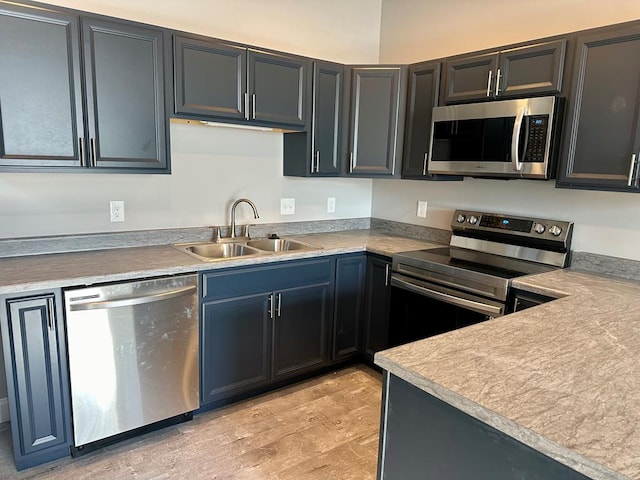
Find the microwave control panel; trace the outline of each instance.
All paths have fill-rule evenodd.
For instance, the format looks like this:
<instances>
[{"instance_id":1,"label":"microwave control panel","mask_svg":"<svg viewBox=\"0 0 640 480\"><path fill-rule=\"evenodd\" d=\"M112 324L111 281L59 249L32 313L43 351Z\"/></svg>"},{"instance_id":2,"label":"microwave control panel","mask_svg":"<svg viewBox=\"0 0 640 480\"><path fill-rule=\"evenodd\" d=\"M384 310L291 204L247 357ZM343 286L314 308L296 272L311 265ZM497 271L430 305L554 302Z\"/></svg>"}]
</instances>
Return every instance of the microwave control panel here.
<instances>
[{"instance_id":1,"label":"microwave control panel","mask_svg":"<svg viewBox=\"0 0 640 480\"><path fill-rule=\"evenodd\" d=\"M545 153L547 141L547 136L549 119L549 115L535 115L528 117L527 147L524 161L529 162L544 162L545 158Z\"/></svg>"}]
</instances>

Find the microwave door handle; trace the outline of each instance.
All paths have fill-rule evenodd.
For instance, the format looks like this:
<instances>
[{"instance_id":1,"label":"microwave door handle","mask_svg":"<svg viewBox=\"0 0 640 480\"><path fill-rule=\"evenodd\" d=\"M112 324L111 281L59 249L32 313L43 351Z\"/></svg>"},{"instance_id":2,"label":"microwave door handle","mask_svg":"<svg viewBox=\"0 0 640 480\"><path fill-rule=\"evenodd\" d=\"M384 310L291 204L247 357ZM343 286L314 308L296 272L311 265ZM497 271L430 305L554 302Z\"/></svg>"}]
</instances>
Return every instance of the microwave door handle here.
<instances>
[{"instance_id":1,"label":"microwave door handle","mask_svg":"<svg viewBox=\"0 0 640 480\"><path fill-rule=\"evenodd\" d=\"M518 113L516 117L513 129L512 137L511 150L511 156L513 168L516 171L521 171L523 165L520 160L519 151L519 146L522 123L527 111L526 107L523 107Z\"/></svg>"}]
</instances>

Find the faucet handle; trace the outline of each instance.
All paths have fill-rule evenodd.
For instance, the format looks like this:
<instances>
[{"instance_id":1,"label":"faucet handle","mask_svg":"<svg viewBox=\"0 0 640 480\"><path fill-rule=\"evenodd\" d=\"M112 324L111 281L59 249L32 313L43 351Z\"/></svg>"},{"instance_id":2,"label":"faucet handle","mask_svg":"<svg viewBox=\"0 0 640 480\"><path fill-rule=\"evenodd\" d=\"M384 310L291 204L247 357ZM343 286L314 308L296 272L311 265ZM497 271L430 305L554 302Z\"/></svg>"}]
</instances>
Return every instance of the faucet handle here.
<instances>
[{"instance_id":1,"label":"faucet handle","mask_svg":"<svg viewBox=\"0 0 640 480\"><path fill-rule=\"evenodd\" d=\"M251 239L250 234L250 227L254 225L252 224L247 224L244 228L244 235L247 239Z\"/></svg>"},{"instance_id":2,"label":"faucet handle","mask_svg":"<svg viewBox=\"0 0 640 480\"><path fill-rule=\"evenodd\" d=\"M215 242L218 243L221 241L221 228L218 226L214 226L212 227L213 231L213 235L215 238Z\"/></svg>"}]
</instances>

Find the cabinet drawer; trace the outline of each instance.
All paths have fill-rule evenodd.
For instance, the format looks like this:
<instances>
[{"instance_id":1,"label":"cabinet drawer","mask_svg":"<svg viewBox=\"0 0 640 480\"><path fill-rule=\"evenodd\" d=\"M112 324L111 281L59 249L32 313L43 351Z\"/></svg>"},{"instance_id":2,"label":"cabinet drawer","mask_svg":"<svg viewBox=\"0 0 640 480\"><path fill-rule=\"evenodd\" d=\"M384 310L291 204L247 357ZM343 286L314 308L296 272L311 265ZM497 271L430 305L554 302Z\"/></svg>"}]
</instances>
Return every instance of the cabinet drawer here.
<instances>
[{"instance_id":1,"label":"cabinet drawer","mask_svg":"<svg viewBox=\"0 0 640 480\"><path fill-rule=\"evenodd\" d=\"M202 279L202 297L208 300L227 298L295 287L302 285L309 285L326 283L331 281L333 274L333 257L319 259L281 262L272 264L248 267L237 267L204 273Z\"/></svg>"}]
</instances>

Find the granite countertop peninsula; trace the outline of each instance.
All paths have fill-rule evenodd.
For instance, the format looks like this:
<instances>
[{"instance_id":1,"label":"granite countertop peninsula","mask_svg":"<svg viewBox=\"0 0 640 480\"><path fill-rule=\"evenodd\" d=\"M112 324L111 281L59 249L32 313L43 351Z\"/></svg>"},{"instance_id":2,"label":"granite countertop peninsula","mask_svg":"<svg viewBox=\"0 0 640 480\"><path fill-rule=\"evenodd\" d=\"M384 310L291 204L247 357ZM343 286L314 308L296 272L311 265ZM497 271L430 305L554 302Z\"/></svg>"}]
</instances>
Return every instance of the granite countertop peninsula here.
<instances>
[{"instance_id":1,"label":"granite countertop peninsula","mask_svg":"<svg viewBox=\"0 0 640 480\"><path fill-rule=\"evenodd\" d=\"M515 279L514 287L558 298L551 302L489 321L377 353L375 363L395 375L556 460L594 479L640 479L640 328L640 283L579 272L567 269Z\"/></svg>"},{"instance_id":2,"label":"granite countertop peninsula","mask_svg":"<svg viewBox=\"0 0 640 480\"><path fill-rule=\"evenodd\" d=\"M400 251L429 248L439 246L435 243L398 236L383 232L365 229L357 230L286 236L319 248L302 251L294 251L205 262L195 258L169 245L107 249L102 250L0 258L0 294L25 292L53 288L85 285L166 275L196 272L243 265L254 265L280 261L366 251L372 253L388 256Z\"/></svg>"}]
</instances>

